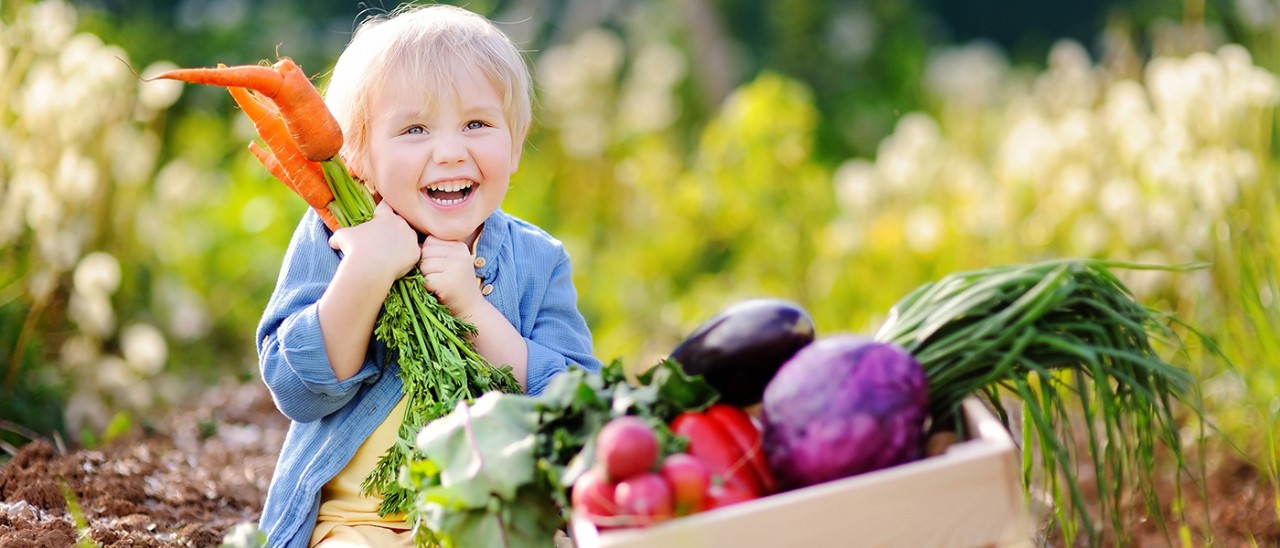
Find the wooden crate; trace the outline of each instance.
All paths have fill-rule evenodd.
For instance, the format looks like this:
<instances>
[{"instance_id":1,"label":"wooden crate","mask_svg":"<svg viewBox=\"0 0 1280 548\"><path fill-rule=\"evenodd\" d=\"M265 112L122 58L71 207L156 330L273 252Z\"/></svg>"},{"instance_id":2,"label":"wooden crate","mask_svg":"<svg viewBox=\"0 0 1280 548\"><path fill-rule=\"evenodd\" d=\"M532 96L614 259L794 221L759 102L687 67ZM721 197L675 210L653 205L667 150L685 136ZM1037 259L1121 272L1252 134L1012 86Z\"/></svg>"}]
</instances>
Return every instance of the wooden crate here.
<instances>
[{"instance_id":1,"label":"wooden crate","mask_svg":"<svg viewBox=\"0 0 1280 548\"><path fill-rule=\"evenodd\" d=\"M1019 481L1020 467L1011 438L1001 423L975 398L962 403L971 439L952 445L944 454L893 467L774 495L681 518L647 528L600 531L586 519L572 519L571 529L576 548L806 546L927 546L931 547L1030 546L1029 519Z\"/></svg>"}]
</instances>

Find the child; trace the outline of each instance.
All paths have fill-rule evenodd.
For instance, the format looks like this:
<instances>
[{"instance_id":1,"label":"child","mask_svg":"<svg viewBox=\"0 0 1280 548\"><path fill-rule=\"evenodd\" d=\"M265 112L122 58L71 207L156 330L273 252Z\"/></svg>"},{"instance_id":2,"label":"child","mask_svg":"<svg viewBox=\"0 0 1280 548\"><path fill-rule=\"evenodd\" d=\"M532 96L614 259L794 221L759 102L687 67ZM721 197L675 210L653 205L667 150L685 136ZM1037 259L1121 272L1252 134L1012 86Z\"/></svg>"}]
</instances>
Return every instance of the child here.
<instances>
[{"instance_id":1,"label":"child","mask_svg":"<svg viewBox=\"0 0 1280 548\"><path fill-rule=\"evenodd\" d=\"M380 200L371 221L330 234L319 217L309 210L297 228L257 333L262 375L281 411L293 421L280 455L260 523L272 546L413 544L403 516L377 516L378 499L360 496L360 484L396 437L405 401L396 365L380 367L387 350L371 333L391 284L412 268L421 269L428 287L454 315L477 325L473 343L490 364L509 365L528 394L538 394L553 375L574 364L598 371L589 330L577 307L569 259L561 243L540 229L498 209L520 159L531 118L531 84L525 61L510 40L485 18L449 5L402 9L362 24L334 68L325 101L341 125L346 139L341 153L351 171Z\"/></svg>"}]
</instances>

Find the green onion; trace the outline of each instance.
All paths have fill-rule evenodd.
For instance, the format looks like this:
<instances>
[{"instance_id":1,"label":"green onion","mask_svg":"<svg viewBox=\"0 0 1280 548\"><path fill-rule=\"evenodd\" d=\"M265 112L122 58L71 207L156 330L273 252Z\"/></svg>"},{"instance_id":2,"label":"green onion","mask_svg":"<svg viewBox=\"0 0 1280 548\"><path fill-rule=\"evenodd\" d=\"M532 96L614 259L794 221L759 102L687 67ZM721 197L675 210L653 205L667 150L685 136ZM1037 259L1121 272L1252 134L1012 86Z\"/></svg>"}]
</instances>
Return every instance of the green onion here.
<instances>
[{"instance_id":1,"label":"green onion","mask_svg":"<svg viewBox=\"0 0 1280 548\"><path fill-rule=\"evenodd\" d=\"M1174 405L1183 402L1198 416L1202 415L1192 375L1160 359L1152 341L1165 341L1181 352L1181 342L1169 324L1183 325L1170 315L1136 303L1130 290L1109 271L1113 268L1181 271L1202 265L1160 266L1075 258L954 273L916 289L894 305L874 339L898 344L914 355L926 371L933 417L957 417L961 401L973 395L983 395L1007 425L1010 417L999 394L1008 392L1020 398L1022 415L1023 483L1030 497L1034 465L1040 465L1042 489L1056 500L1053 518L1070 546L1081 531L1095 544L1100 535L1087 511L1076 473L1079 462L1071 420L1078 418L1084 425L1101 515L1109 518L1113 531L1123 539L1128 528L1121 514L1122 497L1131 483L1142 493L1148 512L1163 517L1152 484L1157 444L1166 446L1180 471L1186 470Z\"/></svg>"}]
</instances>

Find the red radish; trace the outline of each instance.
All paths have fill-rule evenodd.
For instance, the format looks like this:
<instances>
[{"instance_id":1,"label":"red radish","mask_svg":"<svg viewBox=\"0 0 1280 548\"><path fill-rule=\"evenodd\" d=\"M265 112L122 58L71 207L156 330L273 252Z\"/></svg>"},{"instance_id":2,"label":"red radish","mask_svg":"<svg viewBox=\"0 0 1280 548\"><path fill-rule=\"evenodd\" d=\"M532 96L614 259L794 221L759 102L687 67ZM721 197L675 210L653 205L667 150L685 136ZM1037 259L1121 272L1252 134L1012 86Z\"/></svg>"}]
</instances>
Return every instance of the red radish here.
<instances>
[{"instance_id":1,"label":"red radish","mask_svg":"<svg viewBox=\"0 0 1280 548\"><path fill-rule=\"evenodd\" d=\"M665 458L660 466L660 473L671 486L675 514L679 516L687 515L701 511L705 508L707 491L711 482L711 473L705 464L695 457L687 453L674 453Z\"/></svg>"},{"instance_id":2,"label":"red radish","mask_svg":"<svg viewBox=\"0 0 1280 548\"><path fill-rule=\"evenodd\" d=\"M662 476L653 472L646 472L617 483L615 494L619 517L624 517L630 520L629 525L646 526L669 519L673 516L672 488Z\"/></svg>"},{"instance_id":3,"label":"red radish","mask_svg":"<svg viewBox=\"0 0 1280 548\"><path fill-rule=\"evenodd\" d=\"M617 513L617 506L615 502L615 495L617 484L608 480L603 471L598 468L591 468L580 477L573 485L571 496L571 501L573 508L598 525L603 525L608 519Z\"/></svg>"},{"instance_id":4,"label":"red radish","mask_svg":"<svg viewBox=\"0 0 1280 548\"><path fill-rule=\"evenodd\" d=\"M659 451L657 436L652 427L641 418L634 416L623 416L611 420L600 431L597 438L597 461L611 480L621 481L651 470L656 462Z\"/></svg>"}]
</instances>

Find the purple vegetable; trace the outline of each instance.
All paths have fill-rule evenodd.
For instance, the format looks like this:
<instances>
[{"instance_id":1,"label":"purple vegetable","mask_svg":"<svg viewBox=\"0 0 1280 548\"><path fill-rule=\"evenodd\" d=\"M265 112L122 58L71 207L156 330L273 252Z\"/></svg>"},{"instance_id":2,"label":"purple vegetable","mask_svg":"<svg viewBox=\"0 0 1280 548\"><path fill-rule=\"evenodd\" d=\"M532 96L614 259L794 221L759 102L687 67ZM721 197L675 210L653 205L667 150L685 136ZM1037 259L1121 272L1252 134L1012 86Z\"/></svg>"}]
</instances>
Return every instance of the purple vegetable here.
<instances>
[{"instance_id":1,"label":"purple vegetable","mask_svg":"<svg viewBox=\"0 0 1280 548\"><path fill-rule=\"evenodd\" d=\"M783 488L797 488L908 462L919 457L928 405L926 377L920 364L901 347L850 335L840 335L819 339L802 349L783 365L765 389L762 410L764 448L771 467Z\"/></svg>"},{"instance_id":2,"label":"purple vegetable","mask_svg":"<svg viewBox=\"0 0 1280 548\"><path fill-rule=\"evenodd\" d=\"M706 321L677 346L670 356L690 375L700 375L721 394L721 402L740 407L750 406L760 402L765 387L782 364L815 338L814 323L808 312L797 304L782 299L756 298L737 302Z\"/></svg>"}]
</instances>

